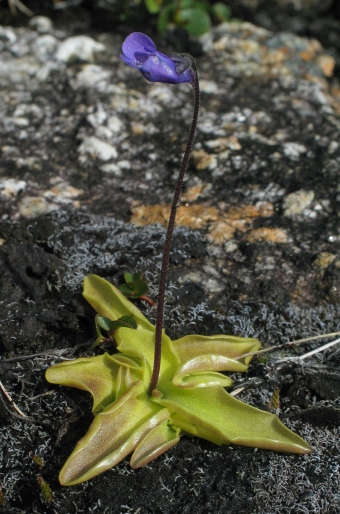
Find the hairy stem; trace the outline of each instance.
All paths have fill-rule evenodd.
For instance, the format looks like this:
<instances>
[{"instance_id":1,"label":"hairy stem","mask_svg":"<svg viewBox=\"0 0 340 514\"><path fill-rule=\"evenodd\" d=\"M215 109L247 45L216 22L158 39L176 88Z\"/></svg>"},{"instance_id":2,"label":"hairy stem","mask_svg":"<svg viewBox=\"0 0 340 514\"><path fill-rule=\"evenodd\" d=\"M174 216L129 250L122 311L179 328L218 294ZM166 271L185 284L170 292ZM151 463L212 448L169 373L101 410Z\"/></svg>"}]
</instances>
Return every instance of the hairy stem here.
<instances>
[{"instance_id":1,"label":"hairy stem","mask_svg":"<svg viewBox=\"0 0 340 514\"><path fill-rule=\"evenodd\" d=\"M188 56L190 59L190 65L195 77L195 79L192 85L194 90L194 112L186 147L176 184L169 218L166 236L163 253L162 263L159 284L156 321L155 338L155 347L153 371L149 388L149 393L151 396L157 385L160 370L161 360L162 338L165 293L168 269L177 209L179 205L180 197L182 189L184 176L188 166L189 158L193 145L199 109L200 95L199 84L196 63L192 57Z\"/></svg>"}]
</instances>

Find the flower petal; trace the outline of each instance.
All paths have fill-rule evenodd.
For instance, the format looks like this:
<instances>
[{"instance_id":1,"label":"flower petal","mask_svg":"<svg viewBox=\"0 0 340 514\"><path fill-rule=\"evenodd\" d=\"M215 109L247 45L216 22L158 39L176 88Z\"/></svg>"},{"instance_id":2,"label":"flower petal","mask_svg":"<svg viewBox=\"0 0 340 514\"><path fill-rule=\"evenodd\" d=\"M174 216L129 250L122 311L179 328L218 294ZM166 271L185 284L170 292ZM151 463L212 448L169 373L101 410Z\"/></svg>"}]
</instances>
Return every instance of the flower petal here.
<instances>
[{"instance_id":1,"label":"flower petal","mask_svg":"<svg viewBox=\"0 0 340 514\"><path fill-rule=\"evenodd\" d=\"M124 62L131 67L138 69L140 68L135 60L132 61L125 56L123 55L125 54L120 54L120 59Z\"/></svg>"},{"instance_id":2,"label":"flower petal","mask_svg":"<svg viewBox=\"0 0 340 514\"><path fill-rule=\"evenodd\" d=\"M160 82L172 84L189 83L193 83L195 79L190 67L191 61L189 61L187 56L182 56L178 54L175 56L168 56L156 50L156 46L150 38L144 34L136 32L129 35L124 42L122 46L122 53L120 57L125 63L132 67L139 69L146 79L151 82Z\"/></svg>"},{"instance_id":3,"label":"flower petal","mask_svg":"<svg viewBox=\"0 0 340 514\"><path fill-rule=\"evenodd\" d=\"M193 77L190 69L187 69L179 74L176 69L178 65L172 59L172 58L160 52L156 51L155 55L148 58L142 66L140 70L144 77L151 82L161 82L171 84L178 84L188 82L193 82Z\"/></svg>"},{"instance_id":4,"label":"flower petal","mask_svg":"<svg viewBox=\"0 0 340 514\"><path fill-rule=\"evenodd\" d=\"M144 34L139 32L134 32L127 37L123 43L122 47L122 51L124 55L131 63L136 61L135 55L138 51L141 54L154 54L156 50L156 46L150 38Z\"/></svg>"}]
</instances>

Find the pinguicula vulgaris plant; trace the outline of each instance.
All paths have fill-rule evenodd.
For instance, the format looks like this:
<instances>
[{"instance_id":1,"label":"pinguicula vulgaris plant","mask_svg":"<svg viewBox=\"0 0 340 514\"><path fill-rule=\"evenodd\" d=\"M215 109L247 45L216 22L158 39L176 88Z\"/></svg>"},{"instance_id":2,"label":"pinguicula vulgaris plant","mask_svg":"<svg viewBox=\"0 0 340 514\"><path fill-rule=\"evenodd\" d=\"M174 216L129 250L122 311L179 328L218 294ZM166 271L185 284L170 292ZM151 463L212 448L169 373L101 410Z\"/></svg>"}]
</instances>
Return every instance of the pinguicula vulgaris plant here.
<instances>
[{"instance_id":1,"label":"pinguicula vulgaris plant","mask_svg":"<svg viewBox=\"0 0 340 514\"><path fill-rule=\"evenodd\" d=\"M97 313L96 321L98 340L110 340L116 344L117 353L75 359L52 366L45 372L48 382L80 388L92 394L94 419L87 433L77 444L61 470L59 482L63 485L74 485L90 479L114 466L131 453L131 468L138 468L150 462L179 442L181 436L187 434L200 437L219 445L232 443L271 450L304 454L310 451L309 445L281 423L277 416L250 406L230 395L225 389L232 384L232 380L220 371L240 372L247 370L252 357L248 354L261 348L258 339L219 335L208 336L190 335L171 341L162 328L166 280L176 215L184 177L193 143L199 107L199 83L195 61L191 56L184 54L166 55L158 51L150 38L140 33L132 33L123 43L121 59L128 65L138 69L148 81L173 84L190 83L194 91L194 113L188 140L174 194L163 254L157 306L156 326L152 325L139 309L124 296L121 291L107 281L95 275L85 277L83 295Z\"/></svg>"}]
</instances>

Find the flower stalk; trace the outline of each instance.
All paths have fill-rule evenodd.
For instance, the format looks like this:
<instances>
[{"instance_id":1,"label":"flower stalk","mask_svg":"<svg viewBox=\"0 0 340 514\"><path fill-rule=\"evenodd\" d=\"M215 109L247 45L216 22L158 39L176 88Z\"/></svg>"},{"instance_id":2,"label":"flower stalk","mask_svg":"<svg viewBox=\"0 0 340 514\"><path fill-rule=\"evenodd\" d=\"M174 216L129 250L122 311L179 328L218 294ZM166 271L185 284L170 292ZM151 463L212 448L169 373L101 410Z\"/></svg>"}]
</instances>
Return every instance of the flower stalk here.
<instances>
[{"instance_id":1,"label":"flower stalk","mask_svg":"<svg viewBox=\"0 0 340 514\"><path fill-rule=\"evenodd\" d=\"M154 362L150 385L148 391L149 395L157 395L156 388L159 376L161 363L162 341L165 293L170 255L177 210L179 205L183 182L194 140L199 110L200 98L199 80L195 61L191 55L182 53L167 55L157 50L153 41L147 36L139 32L134 32L127 37L122 46L121 59L131 67L138 69L149 82L161 82L171 84L191 83L194 91L194 112L184 155L175 188L168 224L163 254L159 284L156 320Z\"/></svg>"},{"instance_id":2,"label":"flower stalk","mask_svg":"<svg viewBox=\"0 0 340 514\"><path fill-rule=\"evenodd\" d=\"M193 145L199 111L200 99L200 93L197 69L195 61L192 56L185 54L185 58L190 60L190 67L194 76L192 84L194 92L194 111L185 151L177 180L172 203L167 229L163 253L162 263L159 284L157 308L155 336L155 348L153 370L149 388L149 395L152 395L156 388L160 370L162 346L162 337L164 313L165 291L166 289L167 275L171 250L177 210L179 206L180 198L183 185L184 176L187 169L190 155Z\"/></svg>"}]
</instances>

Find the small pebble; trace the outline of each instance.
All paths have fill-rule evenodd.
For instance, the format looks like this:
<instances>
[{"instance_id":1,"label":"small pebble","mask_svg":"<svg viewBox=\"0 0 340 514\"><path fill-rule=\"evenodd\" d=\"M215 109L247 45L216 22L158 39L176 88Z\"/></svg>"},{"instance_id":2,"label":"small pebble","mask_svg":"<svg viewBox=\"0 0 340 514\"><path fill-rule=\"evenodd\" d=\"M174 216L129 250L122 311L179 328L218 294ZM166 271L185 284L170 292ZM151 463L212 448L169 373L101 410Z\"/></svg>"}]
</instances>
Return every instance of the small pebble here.
<instances>
[{"instance_id":1,"label":"small pebble","mask_svg":"<svg viewBox=\"0 0 340 514\"><path fill-rule=\"evenodd\" d=\"M336 256L336 255L333 254L328 252L321 252L316 258L314 262L313 261L313 266L320 269L325 269L335 260Z\"/></svg>"},{"instance_id":2,"label":"small pebble","mask_svg":"<svg viewBox=\"0 0 340 514\"><path fill-rule=\"evenodd\" d=\"M40 34L44 34L48 33L52 31L53 27L52 21L48 17L42 16L34 16L29 22L29 26L34 29Z\"/></svg>"},{"instance_id":3,"label":"small pebble","mask_svg":"<svg viewBox=\"0 0 340 514\"><path fill-rule=\"evenodd\" d=\"M56 55L57 60L62 61L66 63L77 62L94 62L97 54L105 51L105 46L102 44L97 42L93 39L87 36L74 36L67 39L60 44L58 49Z\"/></svg>"},{"instance_id":4,"label":"small pebble","mask_svg":"<svg viewBox=\"0 0 340 514\"><path fill-rule=\"evenodd\" d=\"M19 204L18 209L18 213L22 216L26 218L31 218L36 217L42 214L50 212L59 208L56 204L50 203L43 197L38 197L26 196Z\"/></svg>"},{"instance_id":5,"label":"small pebble","mask_svg":"<svg viewBox=\"0 0 340 514\"><path fill-rule=\"evenodd\" d=\"M313 191L307 191L302 189L292 193L288 195L284 198L283 205L283 215L286 217L292 217L296 215L302 214L306 208L310 206L314 199L315 195Z\"/></svg>"}]
</instances>

